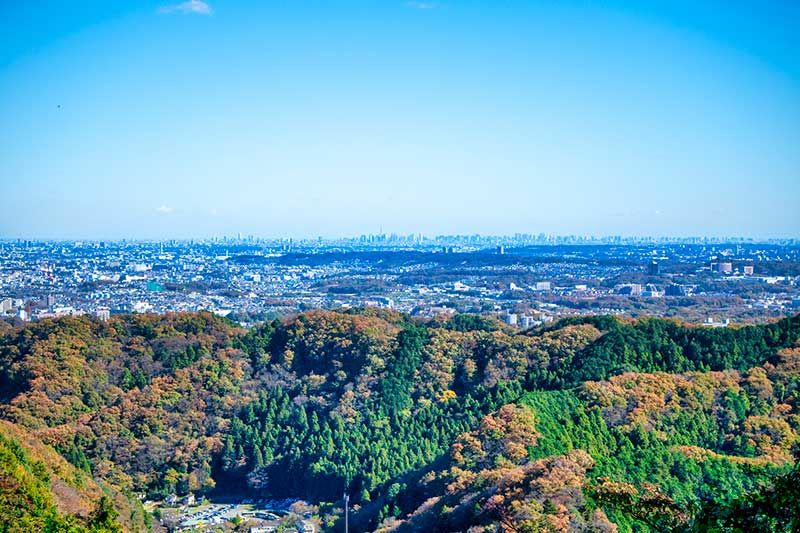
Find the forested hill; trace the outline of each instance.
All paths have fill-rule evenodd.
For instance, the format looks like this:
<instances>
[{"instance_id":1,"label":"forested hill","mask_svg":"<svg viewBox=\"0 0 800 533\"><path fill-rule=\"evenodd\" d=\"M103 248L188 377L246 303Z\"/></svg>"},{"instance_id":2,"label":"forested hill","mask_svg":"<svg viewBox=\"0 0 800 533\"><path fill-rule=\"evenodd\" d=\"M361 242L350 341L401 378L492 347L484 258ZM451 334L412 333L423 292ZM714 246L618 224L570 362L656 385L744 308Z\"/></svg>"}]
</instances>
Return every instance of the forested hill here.
<instances>
[{"instance_id":1,"label":"forested hill","mask_svg":"<svg viewBox=\"0 0 800 533\"><path fill-rule=\"evenodd\" d=\"M24 533L40 531L62 532L67 533L85 531L96 533L115 533L121 530L144 530L151 522L139 503L130 499L105 483L93 480L90 474L81 470L70 464L54 450L33 437L25 430L6 421L0 421L0 530Z\"/></svg>"},{"instance_id":2,"label":"forested hill","mask_svg":"<svg viewBox=\"0 0 800 533\"><path fill-rule=\"evenodd\" d=\"M492 319L463 315L446 320L421 321L393 312L365 310L346 312L312 312L244 330L212 314L122 315L102 323L86 317L47 320L0 332L0 416L46 449L57 451L79 471L117 493L161 498L173 493L212 494L244 489L253 495L273 497L293 496L321 504L325 527L336 530L341 510L335 502L345 490L352 495L354 530L465 531L611 530L638 531L691 528L703 523L721 526L759 503L750 499L788 485L800 421L797 398L800 369L800 316L767 325L716 329L692 327L660 319L629 321L606 317L565 320L543 331L517 332ZM779 530L793 519L774 517L766 507L758 511L769 528ZM9 472L15 468L0 469L0 492L7 492ZM116 518L121 528L135 529L145 522ZM8 515L7 494L0 494L0 518ZM91 510L73 509L83 523L89 523Z\"/></svg>"}]
</instances>

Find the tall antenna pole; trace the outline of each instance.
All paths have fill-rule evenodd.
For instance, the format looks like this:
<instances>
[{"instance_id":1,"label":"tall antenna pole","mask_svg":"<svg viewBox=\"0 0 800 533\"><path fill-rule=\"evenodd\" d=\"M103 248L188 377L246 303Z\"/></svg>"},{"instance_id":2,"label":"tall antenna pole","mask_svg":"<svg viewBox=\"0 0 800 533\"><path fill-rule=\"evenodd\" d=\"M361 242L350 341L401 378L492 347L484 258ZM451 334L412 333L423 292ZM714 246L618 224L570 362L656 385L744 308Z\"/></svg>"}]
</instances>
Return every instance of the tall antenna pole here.
<instances>
[{"instance_id":1,"label":"tall antenna pole","mask_svg":"<svg viewBox=\"0 0 800 533\"><path fill-rule=\"evenodd\" d=\"M344 495L345 511L345 533L349 533L349 516L348 512L349 508L349 494L345 493Z\"/></svg>"}]
</instances>

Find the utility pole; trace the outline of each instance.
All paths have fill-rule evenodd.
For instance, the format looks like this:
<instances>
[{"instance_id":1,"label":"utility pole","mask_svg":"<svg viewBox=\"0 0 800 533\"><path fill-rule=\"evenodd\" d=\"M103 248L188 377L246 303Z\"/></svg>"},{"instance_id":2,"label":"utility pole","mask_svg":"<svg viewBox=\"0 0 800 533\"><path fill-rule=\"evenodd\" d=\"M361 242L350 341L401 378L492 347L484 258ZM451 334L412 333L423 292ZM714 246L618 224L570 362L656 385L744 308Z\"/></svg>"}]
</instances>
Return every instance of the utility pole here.
<instances>
[{"instance_id":1,"label":"utility pole","mask_svg":"<svg viewBox=\"0 0 800 533\"><path fill-rule=\"evenodd\" d=\"M345 533L349 533L349 517L348 513L349 507L349 494L345 493L344 495L345 515Z\"/></svg>"}]
</instances>

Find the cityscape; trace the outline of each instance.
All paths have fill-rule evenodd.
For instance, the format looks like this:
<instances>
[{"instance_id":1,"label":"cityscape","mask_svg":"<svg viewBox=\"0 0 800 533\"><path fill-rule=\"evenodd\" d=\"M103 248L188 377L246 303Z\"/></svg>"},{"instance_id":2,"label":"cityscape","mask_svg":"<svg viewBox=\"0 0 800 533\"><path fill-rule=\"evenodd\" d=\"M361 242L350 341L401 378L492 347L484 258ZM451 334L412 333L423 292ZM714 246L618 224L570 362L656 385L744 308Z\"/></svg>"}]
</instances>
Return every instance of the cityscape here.
<instances>
[{"instance_id":1,"label":"cityscape","mask_svg":"<svg viewBox=\"0 0 800 533\"><path fill-rule=\"evenodd\" d=\"M0 242L0 313L23 322L67 315L89 314L106 321L112 314L209 311L247 326L263 320L314 309L384 308L425 317L463 313L493 316L523 330L565 317L595 314L677 317L690 322L720 325L765 321L793 314L800 306L800 240L756 241L729 239L644 239L557 237L519 235L508 237L454 236L429 238L380 234L337 240L258 239L237 237L192 241L85 241L63 242L8 240Z\"/></svg>"}]
</instances>

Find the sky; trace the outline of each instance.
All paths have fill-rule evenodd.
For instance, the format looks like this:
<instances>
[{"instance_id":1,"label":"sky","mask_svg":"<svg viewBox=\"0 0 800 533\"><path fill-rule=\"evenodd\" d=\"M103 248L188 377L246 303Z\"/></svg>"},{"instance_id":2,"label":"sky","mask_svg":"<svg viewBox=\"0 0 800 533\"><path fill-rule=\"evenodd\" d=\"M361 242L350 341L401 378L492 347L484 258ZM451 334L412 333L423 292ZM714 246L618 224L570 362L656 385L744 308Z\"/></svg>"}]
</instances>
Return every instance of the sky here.
<instances>
[{"instance_id":1,"label":"sky","mask_svg":"<svg viewBox=\"0 0 800 533\"><path fill-rule=\"evenodd\" d=\"M482 234L535 233L609 235L800 237L800 3L795 0L721 1L305 0L80 0L0 1L0 238L86 239L191 238L241 234L268 237L334 237L367 233Z\"/></svg>"}]
</instances>

